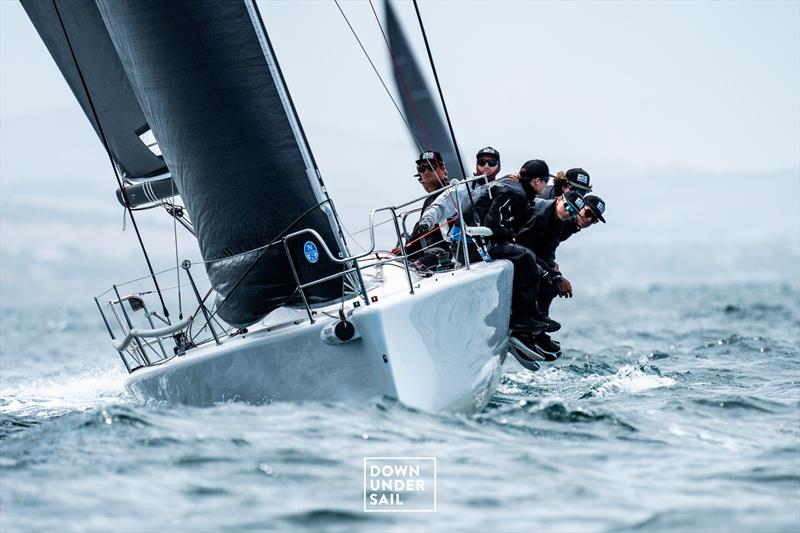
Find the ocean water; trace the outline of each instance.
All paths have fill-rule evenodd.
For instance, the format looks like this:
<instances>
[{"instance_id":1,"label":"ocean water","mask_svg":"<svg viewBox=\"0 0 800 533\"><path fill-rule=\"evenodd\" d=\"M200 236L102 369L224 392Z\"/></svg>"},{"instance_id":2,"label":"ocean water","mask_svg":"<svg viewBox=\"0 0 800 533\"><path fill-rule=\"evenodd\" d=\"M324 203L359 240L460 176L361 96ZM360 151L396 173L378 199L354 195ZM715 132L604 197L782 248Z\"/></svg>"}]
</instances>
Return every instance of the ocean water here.
<instances>
[{"instance_id":1,"label":"ocean water","mask_svg":"<svg viewBox=\"0 0 800 533\"><path fill-rule=\"evenodd\" d=\"M316 403L252 405L228 403L209 408L136 404L123 390L124 371L91 302L80 308L21 308L5 302L0 315L0 530L183 531L268 529L329 530L472 530L798 531L800 527L800 289L795 282L693 286L684 284L581 292L571 301L557 301L552 314L565 326L557 335L565 349L563 357L534 374L508 363L498 392L483 412L471 415L437 414L416 411L388 400L361 406ZM436 456L438 466L437 513L362 513L362 463L364 456Z\"/></svg>"}]
</instances>

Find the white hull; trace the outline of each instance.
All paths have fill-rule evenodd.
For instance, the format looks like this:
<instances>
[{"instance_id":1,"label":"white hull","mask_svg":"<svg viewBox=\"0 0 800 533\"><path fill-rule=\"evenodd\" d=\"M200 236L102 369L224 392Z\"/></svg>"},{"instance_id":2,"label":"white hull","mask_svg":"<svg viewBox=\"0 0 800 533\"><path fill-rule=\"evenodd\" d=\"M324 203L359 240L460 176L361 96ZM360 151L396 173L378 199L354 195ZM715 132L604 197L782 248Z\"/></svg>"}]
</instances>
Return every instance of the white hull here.
<instances>
[{"instance_id":1,"label":"white hull","mask_svg":"<svg viewBox=\"0 0 800 533\"><path fill-rule=\"evenodd\" d=\"M409 294L405 270L386 265L382 285L368 292L379 300L368 306L353 307L353 300L344 306L361 337L343 344L329 344L321 339L321 330L336 320L319 312L312 325L303 311L279 310L284 313L297 313L295 322L278 326L262 324L252 327L247 334L224 339L220 346L210 344L192 350L163 364L133 371L125 386L138 400L205 405L234 400L258 403L272 401L339 401L365 403L384 396L396 399L409 406L429 411L474 411L482 409L495 391L507 351L513 266L504 260L472 265L471 269L445 273L414 281L415 294ZM336 316L338 305L323 310ZM271 314L264 322L275 322Z\"/></svg>"}]
</instances>

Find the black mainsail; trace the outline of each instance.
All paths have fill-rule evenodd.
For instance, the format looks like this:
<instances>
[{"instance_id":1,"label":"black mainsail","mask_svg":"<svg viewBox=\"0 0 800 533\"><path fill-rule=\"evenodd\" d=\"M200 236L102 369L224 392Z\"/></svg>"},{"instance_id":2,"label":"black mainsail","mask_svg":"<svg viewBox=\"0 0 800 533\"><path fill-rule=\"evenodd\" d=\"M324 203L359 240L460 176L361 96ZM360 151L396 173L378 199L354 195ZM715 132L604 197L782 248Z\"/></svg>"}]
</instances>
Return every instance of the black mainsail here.
<instances>
[{"instance_id":1,"label":"black mainsail","mask_svg":"<svg viewBox=\"0 0 800 533\"><path fill-rule=\"evenodd\" d=\"M438 102L429 89L400 23L389 1L385 0L386 25L392 60L397 65L393 70L395 83L401 98L405 117L412 129L413 140L427 150L436 150L440 152L450 173L460 178L462 171L451 137L440 112Z\"/></svg>"},{"instance_id":2,"label":"black mainsail","mask_svg":"<svg viewBox=\"0 0 800 533\"><path fill-rule=\"evenodd\" d=\"M312 228L320 234L334 254L347 253L336 218L312 156L256 6L252 0L219 2L215 0L128 1L98 0L91 21L101 20L102 27L77 23L95 3L57 0L60 11L76 21L68 37L75 43L81 33L103 33L115 51L98 56L87 53L77 56L81 69L94 71L99 79L106 75L131 89L193 223L211 285L218 292L217 314L230 324L242 327L253 323L277 307L299 301L296 284L280 237L303 228ZM318 241L310 236L294 240L290 249L302 283L339 273L343 267L329 260ZM307 288L305 294L311 304L329 302L342 297L343 280L339 278ZM60 67L65 54L52 49L65 46L56 35L44 39ZM63 35L61 28L50 25L45 31ZM111 85L102 80L96 84L99 93ZM102 97L90 88L95 103Z\"/></svg>"}]
</instances>

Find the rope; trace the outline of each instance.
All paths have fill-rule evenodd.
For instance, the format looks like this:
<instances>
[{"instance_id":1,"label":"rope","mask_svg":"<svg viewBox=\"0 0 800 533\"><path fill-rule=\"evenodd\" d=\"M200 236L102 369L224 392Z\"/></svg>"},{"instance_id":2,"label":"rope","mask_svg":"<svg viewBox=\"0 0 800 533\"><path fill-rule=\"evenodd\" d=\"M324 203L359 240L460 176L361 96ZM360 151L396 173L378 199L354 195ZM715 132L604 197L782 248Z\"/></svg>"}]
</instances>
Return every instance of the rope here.
<instances>
[{"instance_id":1,"label":"rope","mask_svg":"<svg viewBox=\"0 0 800 533\"><path fill-rule=\"evenodd\" d=\"M458 219L460 217L456 216L450 219L449 219L444 223L437 226L415 239L405 244L405 248L416 242L439 230L446 225Z\"/></svg>"},{"instance_id":2,"label":"rope","mask_svg":"<svg viewBox=\"0 0 800 533\"><path fill-rule=\"evenodd\" d=\"M403 76L398 63L392 50L385 32L381 24L373 3L372 0L369 0L370 5L384 40L388 49L397 74L400 81L406 97L410 104L415 115L426 143L428 149L433 150L433 148L422 120Z\"/></svg>"},{"instance_id":3,"label":"rope","mask_svg":"<svg viewBox=\"0 0 800 533\"><path fill-rule=\"evenodd\" d=\"M413 0L414 6L426 48L427 53L432 70L445 114L454 148L459 162L459 167L465 180L466 178L465 167L463 163L450 117L437 72L424 25L418 5L417 0ZM474 223L478 225L477 215L471 189L468 185L467 190L468 196L473 213ZM480 246L484 245L479 237L476 241Z\"/></svg>"},{"instance_id":4,"label":"rope","mask_svg":"<svg viewBox=\"0 0 800 533\"><path fill-rule=\"evenodd\" d=\"M142 239L139 229L132 211L130 202L118 171L117 166L112 154L100 120L96 110L82 71L76 57L72 44L55 0L51 0L56 14L66 41L68 45L72 59L80 78L82 86L87 98L102 143L114 171L114 174L125 202L125 207L129 214L152 279L158 293L159 297L165 317L169 323L169 313L167 309L162 295L148 254Z\"/></svg>"},{"instance_id":5,"label":"rope","mask_svg":"<svg viewBox=\"0 0 800 533\"><path fill-rule=\"evenodd\" d=\"M336 5L364 54L382 85L386 93L390 99L412 137L415 143L420 150L423 151L422 146L399 106L387 86L361 41L340 5L338 0L334 0Z\"/></svg>"},{"instance_id":6,"label":"rope","mask_svg":"<svg viewBox=\"0 0 800 533\"><path fill-rule=\"evenodd\" d=\"M411 94L396 58L392 50L388 39L376 11L372 0L369 0L370 5L373 13L386 45L407 100L408 100L419 124L429 150L433 150L434 148L431 143L427 134L424 123L419 113L414 100ZM443 188L447 185L439 176L436 172L436 168L428 160L428 164L432 172L436 174L440 187ZM457 146L454 145L459 162L462 167L461 171L463 175L463 166ZM456 200L451 196L453 207L457 210Z\"/></svg>"}]
</instances>

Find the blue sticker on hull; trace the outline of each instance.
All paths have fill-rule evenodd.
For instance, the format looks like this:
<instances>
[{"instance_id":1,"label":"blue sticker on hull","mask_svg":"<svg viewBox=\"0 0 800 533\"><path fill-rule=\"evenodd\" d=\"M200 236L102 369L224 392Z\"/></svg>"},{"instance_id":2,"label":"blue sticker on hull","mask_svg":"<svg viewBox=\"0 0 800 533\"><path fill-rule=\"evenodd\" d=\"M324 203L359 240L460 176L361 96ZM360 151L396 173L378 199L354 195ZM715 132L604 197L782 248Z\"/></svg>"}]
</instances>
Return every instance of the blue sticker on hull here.
<instances>
[{"instance_id":1,"label":"blue sticker on hull","mask_svg":"<svg viewBox=\"0 0 800 533\"><path fill-rule=\"evenodd\" d=\"M309 263L316 263L319 258L319 253L317 248L315 244L311 241L307 241L304 245L304 254Z\"/></svg>"}]
</instances>

